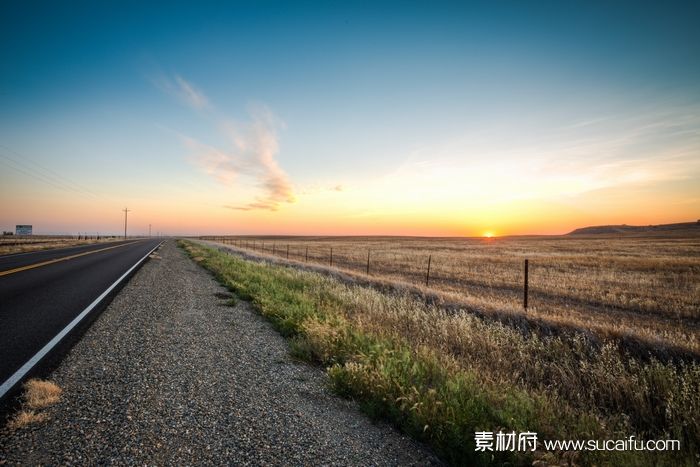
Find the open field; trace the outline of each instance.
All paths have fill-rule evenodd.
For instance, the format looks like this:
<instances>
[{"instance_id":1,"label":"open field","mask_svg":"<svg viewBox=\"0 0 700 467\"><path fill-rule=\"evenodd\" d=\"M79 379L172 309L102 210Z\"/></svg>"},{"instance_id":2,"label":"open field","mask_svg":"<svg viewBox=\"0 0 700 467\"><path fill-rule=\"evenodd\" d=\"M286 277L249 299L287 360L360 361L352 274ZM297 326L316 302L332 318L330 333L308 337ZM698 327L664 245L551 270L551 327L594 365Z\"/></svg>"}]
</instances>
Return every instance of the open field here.
<instances>
[{"instance_id":1,"label":"open field","mask_svg":"<svg viewBox=\"0 0 700 467\"><path fill-rule=\"evenodd\" d=\"M486 239L383 237L216 237L215 239L246 250L286 258L288 245L290 260L329 265L332 248L332 266L356 275L366 275L369 251L369 276L379 280L404 283L441 296L442 301L456 301L501 316L523 316L547 326L593 332L601 338L628 342L631 348L652 349L661 357L667 350L672 354L689 354L693 360L700 356L700 237L676 238L582 237L521 237ZM523 311L523 262L529 258L529 307ZM425 286L429 256L431 262L429 284Z\"/></svg>"},{"instance_id":2,"label":"open field","mask_svg":"<svg viewBox=\"0 0 700 467\"><path fill-rule=\"evenodd\" d=\"M73 236L53 236L33 235L31 236L0 236L0 255L35 251L47 249L60 248L102 242L114 241L116 237L94 236L81 237Z\"/></svg>"},{"instance_id":3,"label":"open field","mask_svg":"<svg viewBox=\"0 0 700 467\"><path fill-rule=\"evenodd\" d=\"M181 243L193 259L214 273L218 280L243 299L249 300L285 335L292 339L292 350L298 357L326 366L331 384L339 394L354 398L373 416L389 419L414 436L429 443L448 463L459 465L506 463L513 465L557 465L571 463L575 465L695 465L700 447L700 367L695 359L662 360L632 351L616 339L598 339L586 328L572 328L566 333L542 333L542 329L528 326L532 321L494 320L487 314L477 313L466 298L461 307L445 308L443 303L428 301L408 287L384 289L361 277L343 274L231 246L214 247L190 242ZM539 439L612 440L634 438L638 440L680 440L680 452L593 452L577 451L497 452L481 455L474 450L475 431L537 432ZM532 240L493 245L469 241L472 259L478 251L501 251L501 259L517 252L533 255ZM586 269L581 243L575 243L560 255ZM340 245L378 245L391 240L335 239L334 250ZM656 246L655 253L695 247L693 240L686 245ZM516 314L516 305L503 300L492 307L511 307ZM625 248L619 245L617 269L623 262ZM539 244L539 259L545 259L544 244ZM642 245L635 245L632 252L643 253ZM400 239L409 244L426 240ZM442 254L446 260L449 248L443 246ZM322 247L306 239L308 246ZM477 300L486 304L487 295Z\"/></svg>"}]
</instances>

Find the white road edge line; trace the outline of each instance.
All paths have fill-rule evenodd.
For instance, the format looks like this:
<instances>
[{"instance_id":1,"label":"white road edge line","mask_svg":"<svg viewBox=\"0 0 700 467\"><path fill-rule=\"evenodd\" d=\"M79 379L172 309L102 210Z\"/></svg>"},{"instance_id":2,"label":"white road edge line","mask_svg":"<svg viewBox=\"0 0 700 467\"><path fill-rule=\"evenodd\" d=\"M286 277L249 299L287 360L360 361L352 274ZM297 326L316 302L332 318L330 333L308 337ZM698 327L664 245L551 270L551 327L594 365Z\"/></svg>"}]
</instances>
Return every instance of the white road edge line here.
<instances>
[{"instance_id":1,"label":"white road edge line","mask_svg":"<svg viewBox=\"0 0 700 467\"><path fill-rule=\"evenodd\" d=\"M119 284L154 251L164 243L162 241L140 259L101 294L61 331L9 378L0 386L0 400L13 387L49 352L86 316Z\"/></svg>"}]
</instances>

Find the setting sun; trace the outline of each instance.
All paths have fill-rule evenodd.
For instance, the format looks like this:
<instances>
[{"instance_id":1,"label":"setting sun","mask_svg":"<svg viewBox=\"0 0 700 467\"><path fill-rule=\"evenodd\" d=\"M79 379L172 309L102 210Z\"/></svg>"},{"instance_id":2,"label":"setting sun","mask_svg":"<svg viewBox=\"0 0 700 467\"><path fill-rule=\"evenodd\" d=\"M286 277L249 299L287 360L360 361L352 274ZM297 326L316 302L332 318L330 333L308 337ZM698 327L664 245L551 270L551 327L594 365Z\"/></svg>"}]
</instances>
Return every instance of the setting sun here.
<instances>
[{"instance_id":1,"label":"setting sun","mask_svg":"<svg viewBox=\"0 0 700 467\"><path fill-rule=\"evenodd\" d=\"M495 235L491 232L485 232L483 235L483 237L488 238L493 238L494 236Z\"/></svg>"}]
</instances>

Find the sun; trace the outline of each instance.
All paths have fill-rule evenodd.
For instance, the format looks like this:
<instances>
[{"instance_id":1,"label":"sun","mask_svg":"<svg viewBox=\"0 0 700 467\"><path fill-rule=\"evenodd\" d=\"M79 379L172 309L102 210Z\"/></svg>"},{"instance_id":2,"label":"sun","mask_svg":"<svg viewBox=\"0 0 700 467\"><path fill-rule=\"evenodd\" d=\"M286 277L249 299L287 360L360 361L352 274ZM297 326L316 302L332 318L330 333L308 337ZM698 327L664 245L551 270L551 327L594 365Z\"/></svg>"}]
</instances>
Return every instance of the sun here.
<instances>
[{"instance_id":1,"label":"sun","mask_svg":"<svg viewBox=\"0 0 700 467\"><path fill-rule=\"evenodd\" d=\"M483 234L483 237L488 238L493 238L494 236L495 235L491 232L488 231Z\"/></svg>"}]
</instances>

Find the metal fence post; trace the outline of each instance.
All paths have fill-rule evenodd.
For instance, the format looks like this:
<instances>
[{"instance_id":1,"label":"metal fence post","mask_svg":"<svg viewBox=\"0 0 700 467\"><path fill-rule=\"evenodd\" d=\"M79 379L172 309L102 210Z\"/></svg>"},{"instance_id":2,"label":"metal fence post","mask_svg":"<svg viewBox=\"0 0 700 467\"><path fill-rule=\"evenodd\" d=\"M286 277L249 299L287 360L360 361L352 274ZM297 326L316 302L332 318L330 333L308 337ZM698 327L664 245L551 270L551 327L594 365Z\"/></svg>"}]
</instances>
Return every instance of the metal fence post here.
<instances>
[{"instance_id":1,"label":"metal fence post","mask_svg":"<svg viewBox=\"0 0 700 467\"><path fill-rule=\"evenodd\" d=\"M529 286L528 282L529 268L529 260L525 258L524 263L524 288L523 305L525 310L527 310L528 306L528 292Z\"/></svg>"},{"instance_id":2,"label":"metal fence post","mask_svg":"<svg viewBox=\"0 0 700 467\"><path fill-rule=\"evenodd\" d=\"M432 255L429 255L428 263L427 267L426 280L426 286L430 285L429 284L430 274L431 261Z\"/></svg>"}]
</instances>

